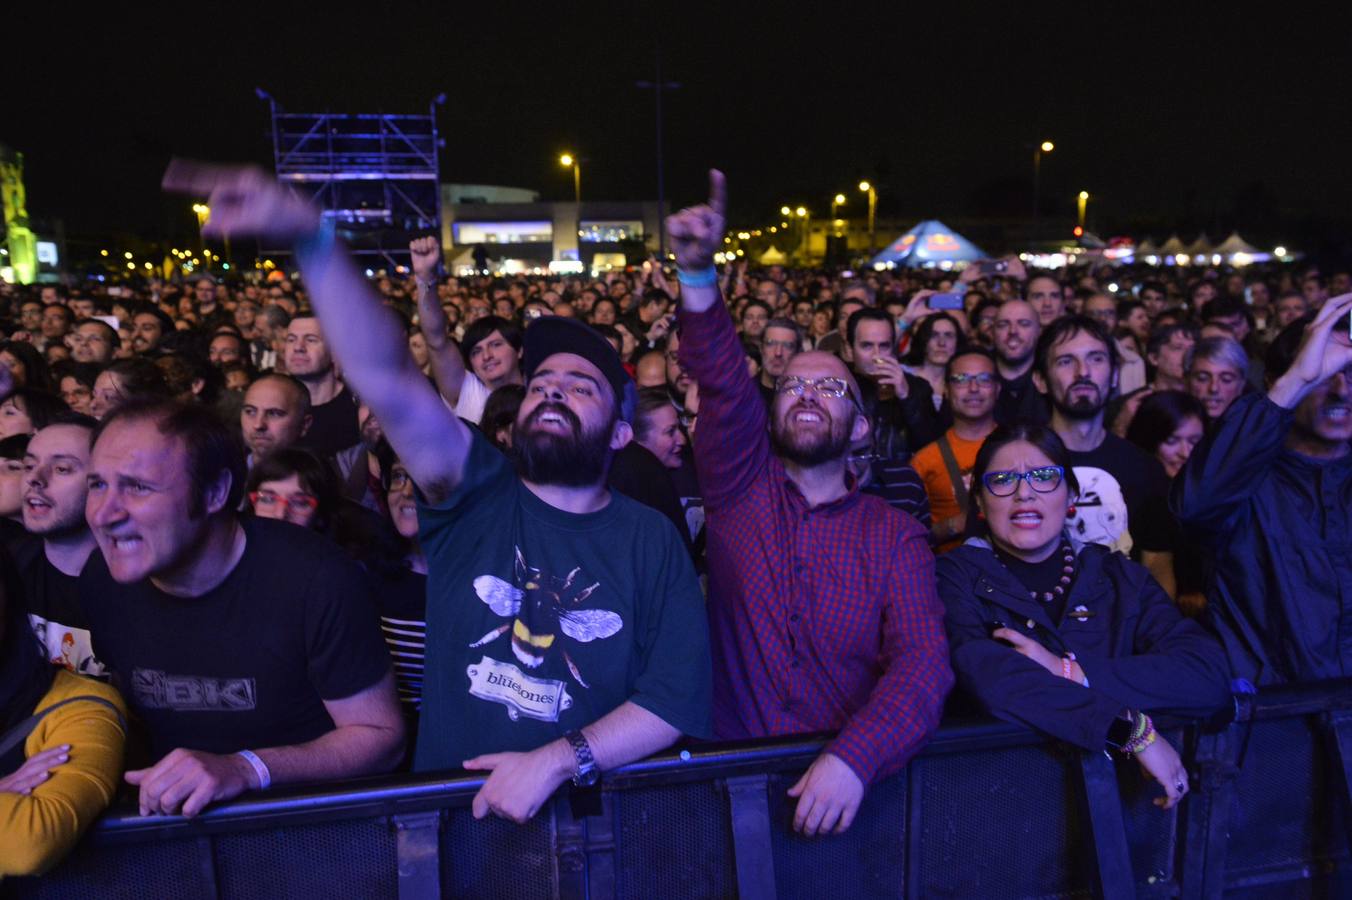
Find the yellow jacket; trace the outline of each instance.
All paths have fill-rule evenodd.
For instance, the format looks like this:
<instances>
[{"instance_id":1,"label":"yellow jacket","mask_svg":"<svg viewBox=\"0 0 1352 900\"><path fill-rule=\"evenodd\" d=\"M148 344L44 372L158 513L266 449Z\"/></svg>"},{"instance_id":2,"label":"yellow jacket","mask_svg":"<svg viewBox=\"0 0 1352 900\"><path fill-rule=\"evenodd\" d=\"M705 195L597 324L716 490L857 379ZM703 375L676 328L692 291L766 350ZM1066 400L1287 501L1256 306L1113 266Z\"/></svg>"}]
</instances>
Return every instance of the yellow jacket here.
<instances>
[{"instance_id":1,"label":"yellow jacket","mask_svg":"<svg viewBox=\"0 0 1352 900\"><path fill-rule=\"evenodd\" d=\"M26 759L44 750L69 743L69 761L52 769L50 778L25 795L0 791L0 876L41 874L63 859L83 832L112 802L122 772L125 732L114 711L97 702L75 702L63 706L42 719L24 743ZM113 703L126 719L126 706L115 688L61 669L35 711L40 711L68 698L91 694Z\"/></svg>"}]
</instances>

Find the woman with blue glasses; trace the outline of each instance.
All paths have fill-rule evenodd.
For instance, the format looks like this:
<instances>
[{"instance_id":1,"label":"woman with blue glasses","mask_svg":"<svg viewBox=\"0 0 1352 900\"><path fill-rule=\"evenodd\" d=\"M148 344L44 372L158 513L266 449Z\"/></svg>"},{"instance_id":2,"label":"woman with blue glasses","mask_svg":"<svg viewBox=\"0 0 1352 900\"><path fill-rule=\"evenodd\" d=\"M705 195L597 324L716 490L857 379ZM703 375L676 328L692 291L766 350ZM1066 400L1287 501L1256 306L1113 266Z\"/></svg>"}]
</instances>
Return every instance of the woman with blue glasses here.
<instances>
[{"instance_id":1,"label":"woman with blue glasses","mask_svg":"<svg viewBox=\"0 0 1352 900\"><path fill-rule=\"evenodd\" d=\"M938 561L939 593L946 606L946 624L959 683L995 716L1028 726L1091 751L1109 749L1133 756L1167 794L1154 802L1168 809L1188 791L1188 778L1177 752L1155 731L1151 713L1208 718L1230 704L1225 661L1218 643L1196 623L1182 616L1168 596L1143 567L1101 545L1082 543L1064 526L1079 489L1063 443L1049 428L1021 424L997 429L984 441L972 471L972 538Z\"/></svg>"}]
</instances>

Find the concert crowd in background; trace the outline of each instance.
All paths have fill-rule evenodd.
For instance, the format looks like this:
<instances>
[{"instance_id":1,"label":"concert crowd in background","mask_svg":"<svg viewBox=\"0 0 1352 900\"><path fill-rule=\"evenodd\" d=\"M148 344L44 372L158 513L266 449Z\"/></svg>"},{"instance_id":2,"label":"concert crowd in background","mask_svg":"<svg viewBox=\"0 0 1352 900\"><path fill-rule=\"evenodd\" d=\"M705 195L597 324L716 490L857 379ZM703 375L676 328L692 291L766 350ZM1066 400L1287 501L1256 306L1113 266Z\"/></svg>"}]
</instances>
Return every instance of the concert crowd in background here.
<instances>
[{"instance_id":1,"label":"concert crowd in background","mask_svg":"<svg viewBox=\"0 0 1352 900\"><path fill-rule=\"evenodd\" d=\"M0 630L0 737L0 810L0 876L48 870L119 793L144 814L193 814L250 790L397 770L479 769L488 775L473 812L527 821L554 791L685 740L733 739L828 731L836 736L793 788L795 827L808 835L848 829L871 784L905 766L947 715L993 713L1086 749L1134 756L1169 808L1190 791L1187 771L1150 716L1226 717L1234 692L1352 672L1352 339L1352 268L1292 263L1233 268L1096 265L1040 272L1011 257L952 272L714 267L725 227L723 177L713 172L709 202L668 220L675 260L587 276L447 275L435 238L414 241L410 274L365 277L314 211L258 172L177 169L166 184L211 200L210 234L289 241L296 265L266 277L0 287L0 535L4 548Z\"/></svg>"}]
</instances>

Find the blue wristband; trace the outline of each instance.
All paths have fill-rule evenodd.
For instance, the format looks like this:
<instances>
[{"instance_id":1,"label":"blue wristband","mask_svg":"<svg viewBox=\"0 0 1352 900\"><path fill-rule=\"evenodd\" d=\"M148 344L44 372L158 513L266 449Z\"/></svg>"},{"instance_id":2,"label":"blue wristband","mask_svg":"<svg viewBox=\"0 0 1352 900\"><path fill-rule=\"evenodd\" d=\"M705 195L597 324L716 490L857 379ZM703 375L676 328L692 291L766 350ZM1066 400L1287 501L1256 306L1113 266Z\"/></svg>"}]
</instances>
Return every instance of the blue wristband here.
<instances>
[{"instance_id":1,"label":"blue wristband","mask_svg":"<svg viewBox=\"0 0 1352 900\"><path fill-rule=\"evenodd\" d=\"M678 268L678 281L685 286L695 288L704 288L717 286L718 280L718 274L715 267L711 266L706 269L690 272Z\"/></svg>"}]
</instances>

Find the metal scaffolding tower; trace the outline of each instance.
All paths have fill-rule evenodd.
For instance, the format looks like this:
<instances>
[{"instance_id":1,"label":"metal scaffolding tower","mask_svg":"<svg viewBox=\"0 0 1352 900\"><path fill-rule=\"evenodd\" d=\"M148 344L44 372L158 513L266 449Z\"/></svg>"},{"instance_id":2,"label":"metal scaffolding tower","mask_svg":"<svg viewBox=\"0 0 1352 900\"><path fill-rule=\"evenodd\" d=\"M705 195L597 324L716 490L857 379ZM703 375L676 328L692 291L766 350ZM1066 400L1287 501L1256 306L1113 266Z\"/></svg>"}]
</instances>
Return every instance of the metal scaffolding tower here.
<instances>
[{"instance_id":1,"label":"metal scaffolding tower","mask_svg":"<svg viewBox=\"0 0 1352 900\"><path fill-rule=\"evenodd\" d=\"M443 144L437 130L436 109L446 101L444 93L433 100L426 115L305 113L287 113L269 93L257 88L257 96L270 104L275 170L278 179L319 206L356 254L383 256L391 265L406 255L409 240L420 233L440 231L440 201L438 151Z\"/></svg>"}]
</instances>

